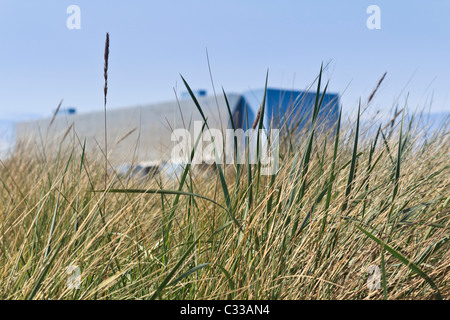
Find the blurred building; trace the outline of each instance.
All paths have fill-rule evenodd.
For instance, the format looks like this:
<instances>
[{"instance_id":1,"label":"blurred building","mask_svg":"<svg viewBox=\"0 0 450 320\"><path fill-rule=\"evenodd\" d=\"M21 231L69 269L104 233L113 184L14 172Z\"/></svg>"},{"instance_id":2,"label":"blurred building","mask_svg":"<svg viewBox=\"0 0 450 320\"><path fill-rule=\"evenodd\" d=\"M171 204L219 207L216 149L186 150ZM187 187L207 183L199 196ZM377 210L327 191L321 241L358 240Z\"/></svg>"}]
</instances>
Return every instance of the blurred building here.
<instances>
[{"instance_id":1,"label":"blurred building","mask_svg":"<svg viewBox=\"0 0 450 320\"><path fill-rule=\"evenodd\" d=\"M155 104L107 110L108 158L112 165L117 165L170 159L174 143L171 139L172 130L185 127L193 136L194 121L203 121L200 112L189 95L182 94L180 100ZM86 151L101 151L104 147L104 111L79 114L72 109L52 118L16 123L16 143L29 146L37 146L41 150L57 149L68 144L82 146L86 140ZM205 90L195 91L196 96L210 127L221 130L232 128L227 105L227 100L236 127L244 129L251 128L257 117L264 94L264 89L237 94L221 95L207 95ZM300 130L308 124L316 99L316 93L268 88L264 117L264 127L281 129L283 127ZM328 94L324 96L318 122L323 126L330 127L337 121L340 106L338 94Z\"/></svg>"}]
</instances>

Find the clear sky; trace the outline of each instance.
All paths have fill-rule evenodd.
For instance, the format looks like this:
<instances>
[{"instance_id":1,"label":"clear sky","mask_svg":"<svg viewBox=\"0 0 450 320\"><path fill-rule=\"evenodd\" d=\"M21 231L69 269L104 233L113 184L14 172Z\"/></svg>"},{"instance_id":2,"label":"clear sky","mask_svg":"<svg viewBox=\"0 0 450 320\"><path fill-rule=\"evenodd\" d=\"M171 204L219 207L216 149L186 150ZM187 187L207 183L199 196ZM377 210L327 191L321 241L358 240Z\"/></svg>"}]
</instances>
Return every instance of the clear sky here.
<instances>
[{"instance_id":1,"label":"clear sky","mask_svg":"<svg viewBox=\"0 0 450 320\"><path fill-rule=\"evenodd\" d=\"M365 100L385 70L389 73L379 92L374 108L387 110L396 99L402 104L410 91L409 107L426 105L433 99L432 111L450 111L450 0L416 1L347 0L343 1L259 0L120 1L94 0L46 1L0 0L0 119L15 119L29 115L50 115L62 98L65 105L77 107L79 111L103 110L103 56L105 33L109 31L111 38L109 93L109 108L173 100L173 88L184 91L179 75L181 73L195 89L204 88L212 92L205 52L208 48L216 89L223 85L226 91L237 93L263 87L266 70L269 69L269 86L304 89L314 80L322 62L331 62L326 74L330 79L330 91L342 93L343 107L348 110L355 107L360 96ZM381 30L370 30L366 27L367 7L374 4L381 8ZM81 12L81 30L69 30L66 25L68 5L79 5Z\"/></svg>"}]
</instances>

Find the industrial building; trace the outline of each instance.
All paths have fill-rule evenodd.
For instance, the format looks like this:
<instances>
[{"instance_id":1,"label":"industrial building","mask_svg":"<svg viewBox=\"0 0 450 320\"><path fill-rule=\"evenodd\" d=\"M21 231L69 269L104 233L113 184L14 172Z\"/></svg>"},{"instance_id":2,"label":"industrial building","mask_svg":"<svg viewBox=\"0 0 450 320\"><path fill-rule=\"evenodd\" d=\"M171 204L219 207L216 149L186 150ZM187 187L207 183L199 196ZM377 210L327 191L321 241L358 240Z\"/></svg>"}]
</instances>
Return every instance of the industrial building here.
<instances>
[{"instance_id":1,"label":"industrial building","mask_svg":"<svg viewBox=\"0 0 450 320\"><path fill-rule=\"evenodd\" d=\"M174 129L183 128L193 132L194 121L203 121L193 99L183 94L181 100L141 106L107 110L107 124L108 158L112 165L117 166L124 164L161 161L169 161L174 143L170 138ZM72 110L56 117L34 121L16 123L16 141L29 146L45 146L45 150L57 149L68 144L83 144L85 140L87 152L103 150L104 144L104 111L99 107L99 111L79 114ZM284 126L300 130L308 123L317 94L309 92L267 88L264 122L264 128L280 128ZM263 99L264 89L246 92L242 94L226 94L236 128L245 129L253 126ZM222 130L232 127L224 95L207 95L203 89L195 93L210 127ZM340 106L338 95L327 93L324 97L318 121L328 127L337 121Z\"/></svg>"}]
</instances>

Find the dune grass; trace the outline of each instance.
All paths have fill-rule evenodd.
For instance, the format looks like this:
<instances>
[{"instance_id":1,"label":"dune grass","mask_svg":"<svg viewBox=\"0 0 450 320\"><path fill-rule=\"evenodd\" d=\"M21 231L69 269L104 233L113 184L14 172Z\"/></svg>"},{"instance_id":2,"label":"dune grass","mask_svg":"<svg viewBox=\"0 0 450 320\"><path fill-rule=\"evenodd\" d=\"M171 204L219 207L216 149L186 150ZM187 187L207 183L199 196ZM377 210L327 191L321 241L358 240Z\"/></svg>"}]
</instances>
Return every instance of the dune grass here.
<instances>
[{"instance_id":1,"label":"dune grass","mask_svg":"<svg viewBox=\"0 0 450 320\"><path fill-rule=\"evenodd\" d=\"M119 177L110 176L105 187L104 161L86 151L84 141L75 138L71 148L62 148L56 153L18 147L10 158L0 162L0 296L5 299L441 299L450 297L449 215L450 211L449 138L448 121L430 134L417 125L418 115L406 117L406 109L387 123L363 125L360 121L360 111L353 122L343 120L342 114L331 133L316 129L315 121L322 102L318 94L309 129L299 135L284 130L281 138L280 167L275 176L260 176L260 165L242 165L218 166L214 175L198 175L189 164L174 184L157 178L140 181L121 181ZM78 291L67 286L68 266L78 266L81 271L81 287ZM369 268L374 265L381 269L380 290L368 289ZM201 108L187 82L183 80L201 112ZM321 93L321 71L316 92ZM257 125L262 128L262 116Z\"/></svg>"},{"instance_id":2,"label":"dune grass","mask_svg":"<svg viewBox=\"0 0 450 320\"><path fill-rule=\"evenodd\" d=\"M40 154L18 149L11 158L1 163L0 174L1 183L0 290L2 298L73 299L365 299L429 299L449 296L449 161L448 127L426 139L403 121L395 125L390 136L380 128L376 135L362 138L358 124L336 128L332 143L328 135L314 134L295 140L296 148L286 148L287 142L283 140L279 172L274 176L257 176L257 165L232 166L211 176L196 175L191 167L187 166L175 190L165 187L173 184L155 179L142 183L125 182L104 188L104 172L102 164L83 150L83 145L44 157ZM367 271L372 264L383 270L382 290L368 290ZM67 289L67 268L71 264L81 269L82 282L80 291Z\"/></svg>"}]
</instances>

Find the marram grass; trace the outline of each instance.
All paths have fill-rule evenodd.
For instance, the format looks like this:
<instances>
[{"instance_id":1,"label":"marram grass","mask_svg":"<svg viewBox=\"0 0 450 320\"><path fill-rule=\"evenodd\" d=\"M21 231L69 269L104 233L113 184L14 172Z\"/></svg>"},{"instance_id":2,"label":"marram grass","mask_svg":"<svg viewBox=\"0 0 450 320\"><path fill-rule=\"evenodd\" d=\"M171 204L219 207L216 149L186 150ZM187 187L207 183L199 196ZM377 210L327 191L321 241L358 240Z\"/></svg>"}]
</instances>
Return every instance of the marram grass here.
<instances>
[{"instance_id":1,"label":"marram grass","mask_svg":"<svg viewBox=\"0 0 450 320\"><path fill-rule=\"evenodd\" d=\"M281 140L280 169L275 176L259 176L259 165L218 166L214 174L203 175L189 165L175 182L157 178L144 181L131 181L110 175L105 189L104 161L87 152L75 135L73 147L62 149L57 153L18 147L10 158L0 163L0 296L4 299L411 299L445 299L450 297L449 215L450 211L450 147L448 122L431 134L419 129L413 117L405 117L377 125L363 125L358 119L344 124L342 116L330 133L315 129L315 117L322 101L317 99L310 130L295 138L285 132ZM77 266L81 272L80 290L68 287L68 266ZM377 291L368 287L368 269L376 265L381 271L380 287Z\"/></svg>"}]
</instances>

